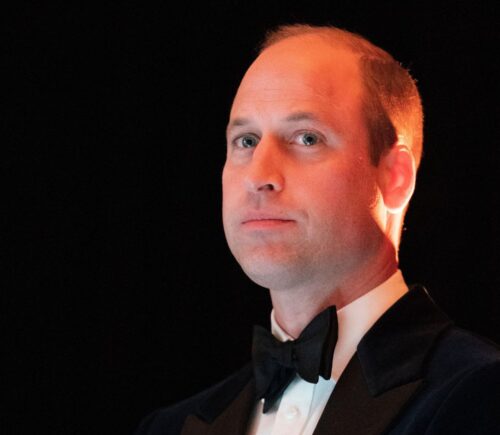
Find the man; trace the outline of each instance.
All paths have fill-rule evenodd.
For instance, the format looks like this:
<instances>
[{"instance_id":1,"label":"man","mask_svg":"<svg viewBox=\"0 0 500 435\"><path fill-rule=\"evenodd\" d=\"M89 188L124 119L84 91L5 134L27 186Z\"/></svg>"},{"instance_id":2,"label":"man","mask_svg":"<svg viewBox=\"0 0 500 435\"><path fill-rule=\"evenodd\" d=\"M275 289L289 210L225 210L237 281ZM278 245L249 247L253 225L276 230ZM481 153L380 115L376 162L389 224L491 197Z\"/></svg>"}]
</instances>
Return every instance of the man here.
<instances>
[{"instance_id":1,"label":"man","mask_svg":"<svg viewBox=\"0 0 500 435\"><path fill-rule=\"evenodd\" d=\"M398 249L404 214L414 190L417 169L422 151L422 111L418 91L410 75L389 54L357 35L335 28L298 25L282 27L269 35L260 54L247 71L234 99L227 131L227 158L223 173L223 223L229 247L246 274L258 284L269 289L273 306L271 320L273 337L256 327L254 338L253 363L211 389L172 407L156 412L142 422L138 434L340 434L500 434L500 353L494 346L455 327L435 305L422 287L408 288L398 267Z\"/></svg>"}]
</instances>

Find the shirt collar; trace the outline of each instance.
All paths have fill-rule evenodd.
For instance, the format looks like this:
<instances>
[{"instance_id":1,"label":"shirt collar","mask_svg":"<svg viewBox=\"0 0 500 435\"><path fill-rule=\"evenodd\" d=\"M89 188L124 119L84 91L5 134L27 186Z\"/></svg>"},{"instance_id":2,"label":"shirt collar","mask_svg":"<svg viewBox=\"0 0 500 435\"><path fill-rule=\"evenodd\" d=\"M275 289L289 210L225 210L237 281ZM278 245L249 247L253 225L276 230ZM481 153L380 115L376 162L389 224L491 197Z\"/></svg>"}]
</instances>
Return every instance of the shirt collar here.
<instances>
[{"instance_id":1,"label":"shirt collar","mask_svg":"<svg viewBox=\"0 0 500 435\"><path fill-rule=\"evenodd\" d=\"M364 335L382 315L389 308L409 290L405 282L401 271L398 269L392 276L378 286L337 311L338 323L338 337L333 358L332 373L332 377L336 382L356 351L357 346ZM274 310L271 311L271 332L278 340L283 341L294 340L286 331L284 331L275 319Z\"/></svg>"}]
</instances>

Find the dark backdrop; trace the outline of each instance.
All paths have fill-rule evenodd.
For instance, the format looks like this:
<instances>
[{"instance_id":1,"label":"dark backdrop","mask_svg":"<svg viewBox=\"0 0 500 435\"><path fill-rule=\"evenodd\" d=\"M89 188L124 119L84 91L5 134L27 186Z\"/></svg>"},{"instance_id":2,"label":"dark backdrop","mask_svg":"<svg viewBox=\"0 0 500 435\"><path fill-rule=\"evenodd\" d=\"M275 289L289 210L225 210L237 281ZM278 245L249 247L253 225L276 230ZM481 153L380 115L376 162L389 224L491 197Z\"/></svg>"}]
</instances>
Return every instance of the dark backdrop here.
<instances>
[{"instance_id":1,"label":"dark backdrop","mask_svg":"<svg viewBox=\"0 0 500 435\"><path fill-rule=\"evenodd\" d=\"M68 6L66 1L43 6L37 2L24 3L3 16L8 78L2 82L9 94L0 166L7 177L3 199L2 276L8 280L2 291L2 319L5 341L7 413L7 434L130 434L142 416L159 406L173 403L221 379L248 360L252 323L267 324L270 307L267 292L247 280L227 250L222 230L220 174L225 154L224 130L233 93L267 27L286 22L331 23L363 34L402 61L418 80L426 111L425 154L414 199L409 210L401 253L401 264L408 281L425 283L436 300L461 326L500 342L498 295L499 229L497 112L498 90L498 15L494 2L434 2L429 7L420 2L310 1L231 1L199 6L192 1L170 6L165 2L110 3L105 7Z\"/></svg>"}]
</instances>

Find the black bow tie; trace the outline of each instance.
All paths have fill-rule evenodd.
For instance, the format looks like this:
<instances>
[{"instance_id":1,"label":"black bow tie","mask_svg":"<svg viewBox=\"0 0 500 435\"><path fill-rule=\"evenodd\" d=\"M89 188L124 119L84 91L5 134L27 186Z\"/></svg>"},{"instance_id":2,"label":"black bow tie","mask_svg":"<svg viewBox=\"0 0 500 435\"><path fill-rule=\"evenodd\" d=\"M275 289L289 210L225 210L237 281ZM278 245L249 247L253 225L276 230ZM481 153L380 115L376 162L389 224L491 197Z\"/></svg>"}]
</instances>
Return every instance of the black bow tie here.
<instances>
[{"instance_id":1,"label":"black bow tie","mask_svg":"<svg viewBox=\"0 0 500 435\"><path fill-rule=\"evenodd\" d=\"M333 353L337 338L337 321L336 308L333 306L328 308L315 317L306 327L295 341L280 342L265 328L258 326L254 327L252 352L254 372L256 383L256 390L258 399L264 398L263 413L267 412L297 374L306 381L312 383L317 383L320 375L325 379L329 379L331 375Z\"/></svg>"}]
</instances>

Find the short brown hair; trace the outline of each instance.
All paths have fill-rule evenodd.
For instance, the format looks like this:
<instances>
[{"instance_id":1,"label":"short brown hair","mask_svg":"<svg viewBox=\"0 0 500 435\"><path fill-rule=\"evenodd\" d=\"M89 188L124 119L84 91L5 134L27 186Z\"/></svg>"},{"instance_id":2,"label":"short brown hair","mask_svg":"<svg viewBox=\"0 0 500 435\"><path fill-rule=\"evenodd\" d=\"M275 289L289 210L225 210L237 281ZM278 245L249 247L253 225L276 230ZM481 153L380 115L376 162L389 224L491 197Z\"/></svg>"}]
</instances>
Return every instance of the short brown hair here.
<instances>
[{"instance_id":1,"label":"short brown hair","mask_svg":"<svg viewBox=\"0 0 500 435\"><path fill-rule=\"evenodd\" d=\"M341 45L359 56L361 74L365 90L365 95L363 106L367 124L370 141L370 154L373 165L377 165L383 152L393 146L398 140L398 133L406 138L406 145L410 147L418 166L421 160L423 139L423 113L421 99L415 81L407 70L388 53L375 45L360 35L332 26L314 26L303 24L281 26L268 32L260 48L259 53L283 39L308 34L314 34L324 38L327 42L337 46Z\"/></svg>"}]
</instances>

